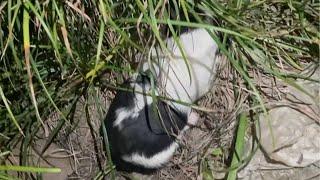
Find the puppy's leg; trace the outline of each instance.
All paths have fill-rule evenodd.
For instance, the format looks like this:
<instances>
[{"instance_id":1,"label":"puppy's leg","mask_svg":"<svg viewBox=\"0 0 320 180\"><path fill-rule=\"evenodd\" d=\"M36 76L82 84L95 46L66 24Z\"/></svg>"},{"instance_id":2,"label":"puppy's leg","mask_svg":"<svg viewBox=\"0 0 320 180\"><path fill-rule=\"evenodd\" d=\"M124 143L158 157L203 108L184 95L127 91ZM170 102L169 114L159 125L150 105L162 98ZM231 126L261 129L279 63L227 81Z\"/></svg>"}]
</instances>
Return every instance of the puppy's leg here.
<instances>
[{"instance_id":1,"label":"puppy's leg","mask_svg":"<svg viewBox=\"0 0 320 180\"><path fill-rule=\"evenodd\" d=\"M180 132L180 133L177 137L176 141L178 144L180 140L181 141L183 137L184 137L187 130L191 128L189 127L192 126L190 127L195 126L200 118L198 114L196 112L190 111L189 116L188 114L187 124Z\"/></svg>"},{"instance_id":2,"label":"puppy's leg","mask_svg":"<svg viewBox=\"0 0 320 180\"><path fill-rule=\"evenodd\" d=\"M187 124L190 126L195 126L200 118L199 115L195 112L191 111L188 117Z\"/></svg>"},{"instance_id":3,"label":"puppy's leg","mask_svg":"<svg viewBox=\"0 0 320 180\"><path fill-rule=\"evenodd\" d=\"M179 140L181 139L183 135L190 127L191 125L191 127L196 125L196 124L200 118L198 114L195 112L190 111L189 116L188 114L187 124L181 131L178 137L176 138Z\"/></svg>"}]
</instances>

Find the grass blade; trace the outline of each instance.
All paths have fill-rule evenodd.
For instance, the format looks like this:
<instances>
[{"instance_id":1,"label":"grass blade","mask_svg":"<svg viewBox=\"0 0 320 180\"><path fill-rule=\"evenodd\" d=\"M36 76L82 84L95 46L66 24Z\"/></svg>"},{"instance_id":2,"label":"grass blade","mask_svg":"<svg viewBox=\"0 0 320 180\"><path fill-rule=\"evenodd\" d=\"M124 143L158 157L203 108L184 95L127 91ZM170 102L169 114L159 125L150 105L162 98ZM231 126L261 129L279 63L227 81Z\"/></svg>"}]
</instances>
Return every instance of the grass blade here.
<instances>
[{"instance_id":1,"label":"grass blade","mask_svg":"<svg viewBox=\"0 0 320 180\"><path fill-rule=\"evenodd\" d=\"M19 125L19 124L15 118L15 117L12 112L10 107L5 96L2 88L0 84L0 95L2 99L9 114L9 116L12 121L18 129L20 133L24 136L25 136L20 126Z\"/></svg>"},{"instance_id":2,"label":"grass blade","mask_svg":"<svg viewBox=\"0 0 320 180\"><path fill-rule=\"evenodd\" d=\"M39 121L43 126L43 127L45 126L40 116L36 99L35 94L34 86L33 86L31 69L30 62L30 38L29 25L30 17L28 12L27 11L28 7L27 5L23 12L23 36L24 48L25 62L27 71L29 87L30 89L31 97L34 108L35 108L36 116Z\"/></svg>"},{"instance_id":3,"label":"grass blade","mask_svg":"<svg viewBox=\"0 0 320 180\"><path fill-rule=\"evenodd\" d=\"M241 162L244 158L242 157L243 155L245 140L245 136L248 125L248 120L244 112L243 114L240 114L239 122L237 131L235 144L234 151L232 158L231 167L230 165L231 170L229 172L227 176L227 180L235 180L237 175L237 172L239 168Z\"/></svg>"},{"instance_id":4,"label":"grass blade","mask_svg":"<svg viewBox=\"0 0 320 180\"><path fill-rule=\"evenodd\" d=\"M10 166L8 165L4 166L0 165L0 171L14 171L25 172L42 173L60 173L61 171L61 169L59 168L51 168L39 167L23 166Z\"/></svg>"}]
</instances>

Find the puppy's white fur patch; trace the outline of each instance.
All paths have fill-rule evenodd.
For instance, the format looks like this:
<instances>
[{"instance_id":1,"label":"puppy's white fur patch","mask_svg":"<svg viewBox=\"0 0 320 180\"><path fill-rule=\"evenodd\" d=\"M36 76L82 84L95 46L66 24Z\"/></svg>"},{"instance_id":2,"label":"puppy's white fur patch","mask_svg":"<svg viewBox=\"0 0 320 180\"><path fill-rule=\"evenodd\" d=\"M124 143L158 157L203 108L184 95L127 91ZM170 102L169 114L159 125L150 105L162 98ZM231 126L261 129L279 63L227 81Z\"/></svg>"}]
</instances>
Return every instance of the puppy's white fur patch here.
<instances>
[{"instance_id":1,"label":"puppy's white fur patch","mask_svg":"<svg viewBox=\"0 0 320 180\"><path fill-rule=\"evenodd\" d=\"M200 98L209 91L216 74L216 67L219 61L216 54L218 47L217 45L208 32L204 29L197 29L187 33L183 34L178 38L185 53L187 64L184 59L181 52L173 38L166 39L167 49L172 52L168 55L158 47L151 49L151 62L146 62L143 66L143 71L150 68L154 69L161 85L165 90L167 96L173 99L185 102L192 103ZM183 112L188 112L190 108L186 106L176 103L171 104ZM189 63L189 71L187 65Z\"/></svg>"},{"instance_id":2,"label":"puppy's white fur patch","mask_svg":"<svg viewBox=\"0 0 320 180\"><path fill-rule=\"evenodd\" d=\"M178 147L178 143L174 142L166 149L156 154L149 158L148 158L142 154L134 153L130 155L126 155L122 156L122 159L127 162L128 162L145 167L146 168L158 168L162 166L170 160L170 159L173 155L175 151Z\"/></svg>"},{"instance_id":3,"label":"puppy's white fur patch","mask_svg":"<svg viewBox=\"0 0 320 180\"><path fill-rule=\"evenodd\" d=\"M134 105L131 109L127 108L121 108L117 110L116 111L116 119L113 124L113 127L119 126L118 127L120 131L122 128L122 121L128 118L135 118L139 116L139 113L145 106L150 105L153 103L152 97L148 96L144 96L143 94L135 93L134 104ZM139 92L143 92L143 88L139 85L137 84L132 85L134 86L135 90ZM151 89L149 88L151 87L147 87L147 90Z\"/></svg>"},{"instance_id":4,"label":"puppy's white fur patch","mask_svg":"<svg viewBox=\"0 0 320 180\"><path fill-rule=\"evenodd\" d=\"M113 127L119 126L118 127L119 129L123 128L121 126L121 122L125 119L129 117L130 117L131 113L132 114L131 110L129 110L126 108L121 108L117 110L116 109L115 115L116 113L116 119L113 123Z\"/></svg>"}]
</instances>

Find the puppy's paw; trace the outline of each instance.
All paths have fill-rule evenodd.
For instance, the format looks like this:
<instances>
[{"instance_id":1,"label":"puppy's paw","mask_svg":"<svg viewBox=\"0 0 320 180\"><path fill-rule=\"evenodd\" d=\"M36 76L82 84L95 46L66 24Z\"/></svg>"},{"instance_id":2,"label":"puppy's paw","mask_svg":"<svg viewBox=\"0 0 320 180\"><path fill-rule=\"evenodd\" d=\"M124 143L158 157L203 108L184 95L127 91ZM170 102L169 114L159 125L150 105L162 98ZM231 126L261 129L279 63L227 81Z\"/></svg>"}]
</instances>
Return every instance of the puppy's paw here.
<instances>
[{"instance_id":1,"label":"puppy's paw","mask_svg":"<svg viewBox=\"0 0 320 180\"><path fill-rule=\"evenodd\" d=\"M193 126L195 126L200 118L198 114L195 112L191 112L188 117L188 122L187 120L188 124L188 125Z\"/></svg>"}]
</instances>

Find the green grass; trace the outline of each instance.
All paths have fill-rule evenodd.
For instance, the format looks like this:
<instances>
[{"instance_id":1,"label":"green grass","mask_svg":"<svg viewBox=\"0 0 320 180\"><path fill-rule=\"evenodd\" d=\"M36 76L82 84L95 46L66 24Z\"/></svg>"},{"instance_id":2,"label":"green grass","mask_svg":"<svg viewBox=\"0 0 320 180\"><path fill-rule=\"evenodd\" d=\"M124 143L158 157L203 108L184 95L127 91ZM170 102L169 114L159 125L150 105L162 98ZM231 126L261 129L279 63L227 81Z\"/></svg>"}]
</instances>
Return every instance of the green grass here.
<instances>
[{"instance_id":1,"label":"green grass","mask_svg":"<svg viewBox=\"0 0 320 180\"><path fill-rule=\"evenodd\" d=\"M243 155L244 153L245 137L248 126L248 120L246 116L247 115L243 113L239 115L239 122L236 135L235 144L233 149L232 159L230 167L230 171L229 171L227 176L227 180L235 180L237 176L237 172L242 162L240 162L244 160Z\"/></svg>"},{"instance_id":2,"label":"green grass","mask_svg":"<svg viewBox=\"0 0 320 180\"><path fill-rule=\"evenodd\" d=\"M148 54L148 48L156 43L165 48L163 39L169 32L176 39L180 27L205 28L221 33L223 37L222 41L213 33L212 38L216 40L223 54L227 56L229 61L250 93L250 97L255 113L266 113L265 100L253 72L260 73L271 79L284 82L307 94L309 93L295 83L296 78L319 82L319 80L310 78L303 70L319 67L319 47L320 43L319 20L320 3L315 0L244 1L240 0L204 0L197 4L190 0L172 0L170 4L165 1L146 0L124 1L108 1L104 0L94 1L83 1L78 7L74 4L57 1L36 1L5 0L0 2L0 148L0 167L11 167L8 159L13 149L20 149L19 153L20 161L18 165L22 168L29 168L41 173L42 169L32 168L40 166L28 154L37 139L36 133L43 127L50 114L57 112L60 116L58 124L49 135L42 150L41 155L45 152L65 124L75 126L73 119L77 102L91 90L97 87L121 89L120 85L124 78L136 71L137 63L134 58L134 54L139 53ZM219 25L208 24L205 20L214 18L220 21ZM114 168L105 168L100 174L109 173ZM227 39L232 39L232 45L227 47ZM110 79L105 79L105 74L116 78ZM7 172L0 169L0 176ZM200 110L205 108L192 105ZM113 163L109 162L108 167L112 167ZM232 177L236 176L231 169Z\"/></svg>"},{"instance_id":3,"label":"green grass","mask_svg":"<svg viewBox=\"0 0 320 180\"><path fill-rule=\"evenodd\" d=\"M43 168L35 167L27 166L29 167L19 166L0 166L0 171L15 171L30 172L47 173L60 173L61 171L61 169L59 168Z\"/></svg>"}]
</instances>

